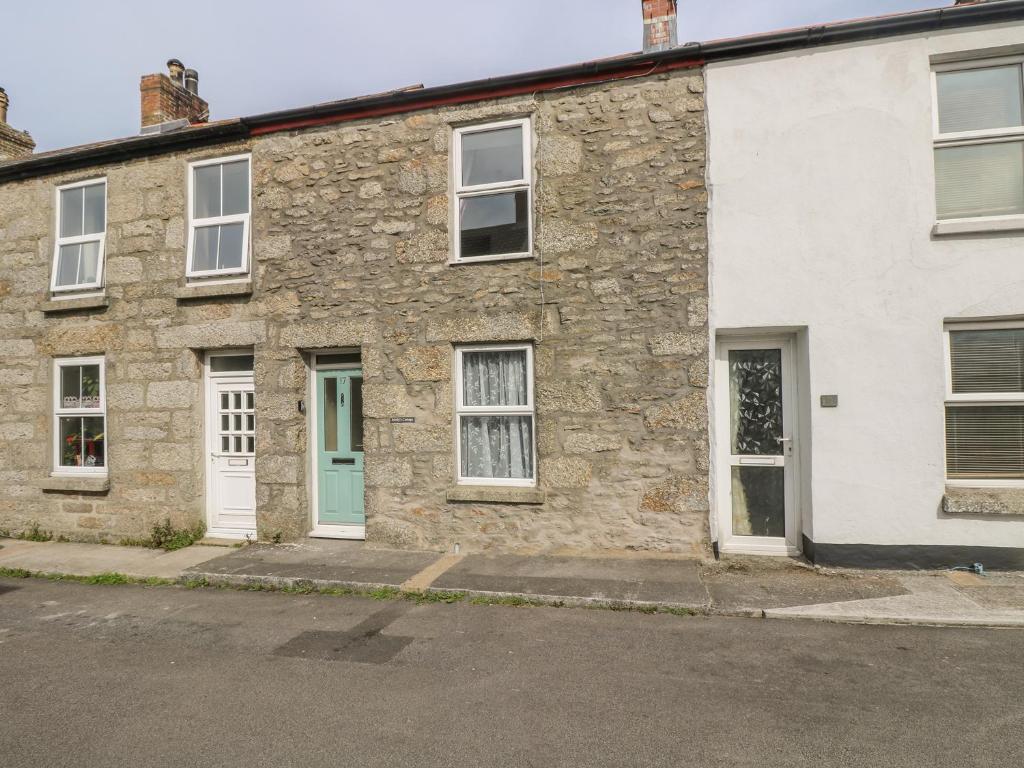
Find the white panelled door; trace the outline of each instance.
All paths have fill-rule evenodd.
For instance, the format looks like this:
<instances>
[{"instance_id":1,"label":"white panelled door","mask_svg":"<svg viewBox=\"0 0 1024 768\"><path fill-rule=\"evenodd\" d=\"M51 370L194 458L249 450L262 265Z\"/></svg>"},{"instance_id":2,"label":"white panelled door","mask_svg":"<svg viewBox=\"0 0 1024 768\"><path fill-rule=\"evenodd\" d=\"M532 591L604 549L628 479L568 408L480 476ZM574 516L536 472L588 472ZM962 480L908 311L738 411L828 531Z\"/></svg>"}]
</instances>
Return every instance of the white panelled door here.
<instances>
[{"instance_id":1,"label":"white panelled door","mask_svg":"<svg viewBox=\"0 0 1024 768\"><path fill-rule=\"evenodd\" d=\"M255 393L252 373L233 372L229 375L219 375L208 366L208 443L209 451L207 481L208 533L212 536L241 538L256 533L255 462Z\"/></svg>"}]
</instances>

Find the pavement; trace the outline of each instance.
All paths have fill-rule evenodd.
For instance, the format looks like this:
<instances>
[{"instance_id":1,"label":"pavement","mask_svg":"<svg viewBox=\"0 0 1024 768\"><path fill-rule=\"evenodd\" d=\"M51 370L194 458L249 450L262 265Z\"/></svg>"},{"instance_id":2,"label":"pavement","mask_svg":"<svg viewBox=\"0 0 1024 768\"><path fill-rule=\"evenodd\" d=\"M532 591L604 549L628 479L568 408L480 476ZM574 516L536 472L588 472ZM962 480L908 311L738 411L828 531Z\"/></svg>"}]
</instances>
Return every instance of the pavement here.
<instances>
[{"instance_id":1,"label":"pavement","mask_svg":"<svg viewBox=\"0 0 1024 768\"><path fill-rule=\"evenodd\" d=\"M858 625L609 611L444 603L205 589L92 585L0 577L0 761L4 768L175 768L182 766L236 768L406 767L687 768L851 768L1019 768L1024 750L1021 633L1009 630Z\"/></svg>"},{"instance_id":2,"label":"pavement","mask_svg":"<svg viewBox=\"0 0 1024 768\"><path fill-rule=\"evenodd\" d=\"M19 568L40 573L87 576L115 572L138 578L155 578L233 586L343 588L366 592L381 588L419 593L453 593L494 602L525 601L539 604L671 611L710 615L819 620L829 622L907 624L943 626L1024 627L1024 573L905 572L822 569L791 559L729 557L719 562L704 562L691 558L617 552L601 556L448 554L371 548L360 542L312 539L290 544L256 544L239 547L196 546L170 553L133 547L3 540L0 544L0 568Z\"/></svg>"},{"instance_id":3,"label":"pavement","mask_svg":"<svg viewBox=\"0 0 1024 768\"><path fill-rule=\"evenodd\" d=\"M230 549L216 546L193 546L170 552L139 547L57 542L34 542L0 538L0 568L22 569L41 573L94 576L106 573L119 573L136 578L178 579L186 569L224 555Z\"/></svg>"}]
</instances>

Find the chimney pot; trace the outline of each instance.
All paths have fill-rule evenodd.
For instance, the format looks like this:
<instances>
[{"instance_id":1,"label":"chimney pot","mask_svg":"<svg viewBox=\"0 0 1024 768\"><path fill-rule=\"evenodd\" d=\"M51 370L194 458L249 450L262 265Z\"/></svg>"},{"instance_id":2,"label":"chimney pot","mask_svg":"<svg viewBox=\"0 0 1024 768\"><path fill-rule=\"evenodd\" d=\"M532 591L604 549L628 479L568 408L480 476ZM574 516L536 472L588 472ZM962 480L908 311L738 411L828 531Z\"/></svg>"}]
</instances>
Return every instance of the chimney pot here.
<instances>
[{"instance_id":1,"label":"chimney pot","mask_svg":"<svg viewBox=\"0 0 1024 768\"><path fill-rule=\"evenodd\" d=\"M675 47L677 43L677 0L642 0L642 5L644 24L644 36L643 53L649 53L667 50Z\"/></svg>"},{"instance_id":2,"label":"chimney pot","mask_svg":"<svg viewBox=\"0 0 1024 768\"><path fill-rule=\"evenodd\" d=\"M183 87L183 79L184 65L180 60L173 58L168 60L166 65L168 70L169 77L172 82L180 87Z\"/></svg>"},{"instance_id":3,"label":"chimney pot","mask_svg":"<svg viewBox=\"0 0 1024 768\"><path fill-rule=\"evenodd\" d=\"M184 69L184 88L190 93L197 96L199 92L198 87L199 78L197 70L192 69Z\"/></svg>"},{"instance_id":4,"label":"chimney pot","mask_svg":"<svg viewBox=\"0 0 1024 768\"><path fill-rule=\"evenodd\" d=\"M9 101L9 99L4 89L0 86L0 124L7 124L7 116Z\"/></svg>"}]
</instances>

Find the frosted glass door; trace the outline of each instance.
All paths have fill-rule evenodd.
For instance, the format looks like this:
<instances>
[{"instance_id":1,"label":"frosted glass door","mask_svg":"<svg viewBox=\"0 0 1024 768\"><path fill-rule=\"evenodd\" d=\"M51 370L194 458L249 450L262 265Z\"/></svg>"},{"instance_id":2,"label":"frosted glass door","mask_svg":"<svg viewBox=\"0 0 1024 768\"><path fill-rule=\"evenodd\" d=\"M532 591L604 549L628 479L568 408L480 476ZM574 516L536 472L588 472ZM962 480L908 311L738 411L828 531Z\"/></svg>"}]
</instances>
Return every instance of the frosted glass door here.
<instances>
[{"instance_id":1,"label":"frosted glass door","mask_svg":"<svg viewBox=\"0 0 1024 768\"><path fill-rule=\"evenodd\" d=\"M795 457L791 413L795 390L789 341L726 344L719 352L719 435L723 444L719 486L721 503L720 518L723 528L723 540L737 551L786 551L797 546L794 500Z\"/></svg>"}]
</instances>

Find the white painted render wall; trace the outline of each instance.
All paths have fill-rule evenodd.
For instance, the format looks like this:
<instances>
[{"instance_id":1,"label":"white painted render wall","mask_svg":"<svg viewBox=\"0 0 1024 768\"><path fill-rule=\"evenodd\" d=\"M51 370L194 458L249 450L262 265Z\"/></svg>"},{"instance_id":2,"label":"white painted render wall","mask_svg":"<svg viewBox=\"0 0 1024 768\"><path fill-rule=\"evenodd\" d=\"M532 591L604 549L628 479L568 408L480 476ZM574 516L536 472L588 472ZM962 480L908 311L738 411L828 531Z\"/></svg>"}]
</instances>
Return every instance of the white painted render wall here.
<instances>
[{"instance_id":1,"label":"white painted render wall","mask_svg":"<svg viewBox=\"0 0 1024 768\"><path fill-rule=\"evenodd\" d=\"M778 327L805 328L806 369L810 423L804 433L804 470L811 473L803 528L816 543L1024 546L1024 518L947 518L939 511L944 491L944 320L1024 315L1024 233L932 238L935 213L930 56L1024 43L1024 24L989 26L932 36L915 36L709 65L708 70L711 309L711 337L725 329ZM817 407L822 394L839 394L837 410Z\"/></svg>"}]
</instances>

